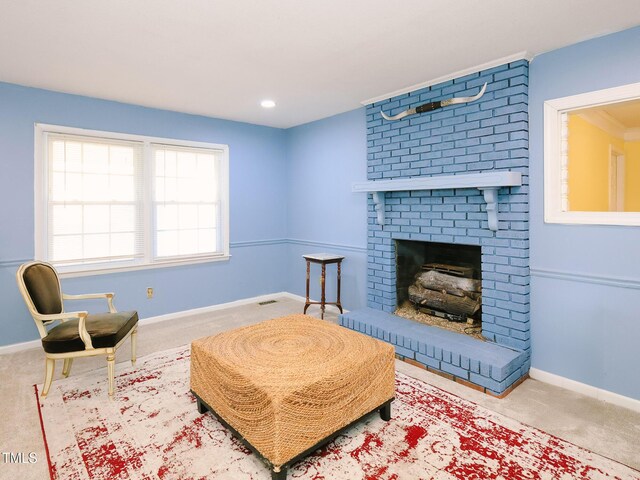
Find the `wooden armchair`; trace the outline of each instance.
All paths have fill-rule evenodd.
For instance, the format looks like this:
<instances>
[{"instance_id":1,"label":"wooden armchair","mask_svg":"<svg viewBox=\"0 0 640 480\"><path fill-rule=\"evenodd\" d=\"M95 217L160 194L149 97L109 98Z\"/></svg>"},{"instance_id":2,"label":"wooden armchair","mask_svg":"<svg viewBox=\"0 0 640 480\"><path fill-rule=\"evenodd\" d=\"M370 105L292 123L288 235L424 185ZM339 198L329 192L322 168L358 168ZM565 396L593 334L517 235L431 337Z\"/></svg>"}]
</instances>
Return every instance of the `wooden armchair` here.
<instances>
[{"instance_id":1,"label":"wooden armchair","mask_svg":"<svg viewBox=\"0 0 640 480\"><path fill-rule=\"evenodd\" d=\"M114 293L87 294L83 295L67 295L62 293L59 277L53 266L45 262L35 261L21 265L16 274L19 289L39 331L45 355L46 368L44 385L41 395L43 399L47 396L53 379L56 359L64 359L62 375L68 377L74 358L101 355L107 356L108 387L109 396L113 397L114 387L115 353L119 346L130 336L131 340L131 362L135 364L138 315L136 311L117 312L113 304ZM109 313L90 314L86 311L65 312L63 300L98 299L106 298Z\"/></svg>"}]
</instances>

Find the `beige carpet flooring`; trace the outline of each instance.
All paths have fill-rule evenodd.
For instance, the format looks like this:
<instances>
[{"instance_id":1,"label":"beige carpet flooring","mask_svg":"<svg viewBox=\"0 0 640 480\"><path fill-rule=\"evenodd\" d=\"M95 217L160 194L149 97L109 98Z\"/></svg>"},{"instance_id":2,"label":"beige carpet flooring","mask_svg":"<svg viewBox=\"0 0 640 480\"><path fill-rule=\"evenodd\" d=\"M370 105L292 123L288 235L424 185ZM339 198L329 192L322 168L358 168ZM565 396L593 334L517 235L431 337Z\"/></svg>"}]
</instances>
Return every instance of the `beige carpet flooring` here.
<instances>
[{"instance_id":1,"label":"beige carpet flooring","mask_svg":"<svg viewBox=\"0 0 640 480\"><path fill-rule=\"evenodd\" d=\"M528 379L504 399L496 399L397 360L396 367L398 371L423 380L488 408L640 470L640 413L635 412L537 381ZM46 480L49 475L33 388L34 383L42 384L44 373L44 357L41 349L37 348L0 356L0 452L35 452L38 462L31 464L7 464L0 456L0 479ZM159 322L140 326L138 338L138 356L186 344L194 339L232 328L288 314L302 312L303 303L287 297L280 297L276 303L262 306L256 304L241 306L183 318L179 320ZM104 358L75 359L71 375L103 367L106 379L106 363ZM129 358L129 344L124 344L119 351L117 361L124 362ZM336 313L328 308L326 320L336 322ZM55 380L61 377L62 362L57 363ZM312 306L307 313L319 317L319 308Z\"/></svg>"}]
</instances>

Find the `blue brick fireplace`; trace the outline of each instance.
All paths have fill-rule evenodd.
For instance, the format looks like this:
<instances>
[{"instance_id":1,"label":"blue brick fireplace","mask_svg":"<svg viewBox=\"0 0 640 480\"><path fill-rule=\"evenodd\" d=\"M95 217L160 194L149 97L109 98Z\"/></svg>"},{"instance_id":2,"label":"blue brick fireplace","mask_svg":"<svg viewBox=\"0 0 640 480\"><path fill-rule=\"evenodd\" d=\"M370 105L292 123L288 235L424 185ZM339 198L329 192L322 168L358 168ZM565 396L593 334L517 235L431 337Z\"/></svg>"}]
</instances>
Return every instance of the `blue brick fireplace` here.
<instances>
[{"instance_id":1,"label":"blue brick fireplace","mask_svg":"<svg viewBox=\"0 0 640 480\"><path fill-rule=\"evenodd\" d=\"M368 181L365 189L355 191L368 191L368 217L367 308L346 313L339 318L342 325L393 343L398 357L494 395L503 396L528 373L530 362L529 313L529 246L528 61L521 60L472 74L367 106ZM460 334L421 324L393 315L397 305L396 282L396 243L400 240L480 246L481 256L482 304L482 341ZM391 115L426 102L476 94L486 81L488 85L485 95L476 102L450 107L392 122L381 119L380 109Z\"/></svg>"}]
</instances>

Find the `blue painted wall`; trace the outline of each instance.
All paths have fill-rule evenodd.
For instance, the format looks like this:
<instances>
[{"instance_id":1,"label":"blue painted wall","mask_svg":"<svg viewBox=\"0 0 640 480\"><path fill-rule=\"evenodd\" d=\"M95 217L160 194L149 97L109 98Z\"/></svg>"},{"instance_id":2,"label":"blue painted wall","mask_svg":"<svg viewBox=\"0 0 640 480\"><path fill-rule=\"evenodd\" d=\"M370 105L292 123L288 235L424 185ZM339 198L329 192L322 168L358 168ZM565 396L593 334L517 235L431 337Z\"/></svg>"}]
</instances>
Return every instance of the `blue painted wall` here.
<instances>
[{"instance_id":1,"label":"blue painted wall","mask_svg":"<svg viewBox=\"0 0 640 480\"><path fill-rule=\"evenodd\" d=\"M640 227L594 226L575 226L543 223L543 104L545 100L633 83L640 81L640 27L574 45L538 56L530 64L530 106L531 261L532 279L531 302L531 333L532 367L640 400L640 316L636 305L640 296Z\"/></svg>"},{"instance_id":2,"label":"blue painted wall","mask_svg":"<svg viewBox=\"0 0 640 480\"><path fill-rule=\"evenodd\" d=\"M286 290L288 283L285 275L278 274L287 263L286 224L287 192L285 134L283 130L166 111L0 83L0 162L2 169L0 180L0 223L2 230L0 245L0 346L39 338L35 326L18 292L14 277L17 266L34 255L34 123L39 122L101 130L227 144L230 148L230 236L232 257L229 261L68 279L63 281L63 290L69 293L112 291L116 292L116 306L120 309L138 309L141 318L226 302L258 295ZM155 288L155 298L146 300L146 288L150 286Z\"/></svg>"},{"instance_id":3,"label":"blue painted wall","mask_svg":"<svg viewBox=\"0 0 640 480\"><path fill-rule=\"evenodd\" d=\"M344 307L350 310L362 307L366 302L366 249L367 205L366 195L353 193L350 188L353 182L366 180L366 128L364 107L352 111L286 130L287 140L288 213L287 217L290 255L288 292L305 295L305 264L301 254L326 252L344 255L342 278L342 302ZM320 299L319 277L320 265L312 265L311 297L315 299ZM335 265L328 266L327 281L327 300L332 301L335 297Z\"/></svg>"}]
</instances>

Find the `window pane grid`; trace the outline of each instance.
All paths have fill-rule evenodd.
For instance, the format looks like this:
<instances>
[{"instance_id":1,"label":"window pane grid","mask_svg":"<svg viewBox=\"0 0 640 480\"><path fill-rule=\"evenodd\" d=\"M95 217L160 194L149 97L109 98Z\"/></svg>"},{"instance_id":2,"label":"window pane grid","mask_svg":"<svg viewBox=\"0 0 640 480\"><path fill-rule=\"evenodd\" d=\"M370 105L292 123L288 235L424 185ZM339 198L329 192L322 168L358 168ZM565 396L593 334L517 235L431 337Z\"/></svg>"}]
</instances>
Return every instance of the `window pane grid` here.
<instances>
[{"instance_id":1,"label":"window pane grid","mask_svg":"<svg viewBox=\"0 0 640 480\"><path fill-rule=\"evenodd\" d=\"M36 255L71 272L76 265L79 270L108 269L172 263L216 257L225 258L228 253L227 186L228 154L226 146L188 145L153 142L162 139L58 127L40 127L43 148L38 156L42 161L42 201L38 203L42 228L36 235Z\"/></svg>"},{"instance_id":2,"label":"window pane grid","mask_svg":"<svg viewBox=\"0 0 640 480\"><path fill-rule=\"evenodd\" d=\"M120 205L54 205L50 214L51 233L50 238L50 257L53 261L76 262L89 263L98 259L104 260L110 258L117 260L124 258L138 258L142 256L142 251L136 251L135 205L124 206Z\"/></svg>"},{"instance_id":3,"label":"window pane grid","mask_svg":"<svg viewBox=\"0 0 640 480\"><path fill-rule=\"evenodd\" d=\"M130 260L143 257L143 231L140 213L142 208L141 157L141 144L134 142L123 142L115 140L76 136L48 134L49 167L48 224L48 260L57 264L87 263Z\"/></svg>"},{"instance_id":4,"label":"window pane grid","mask_svg":"<svg viewBox=\"0 0 640 480\"><path fill-rule=\"evenodd\" d=\"M221 249L218 240L219 195L217 178L218 162L217 152L199 149L175 148L162 145L154 145L155 186L154 195L154 211L156 224L155 233L155 258L167 258L185 256L193 256L219 253Z\"/></svg>"}]
</instances>

